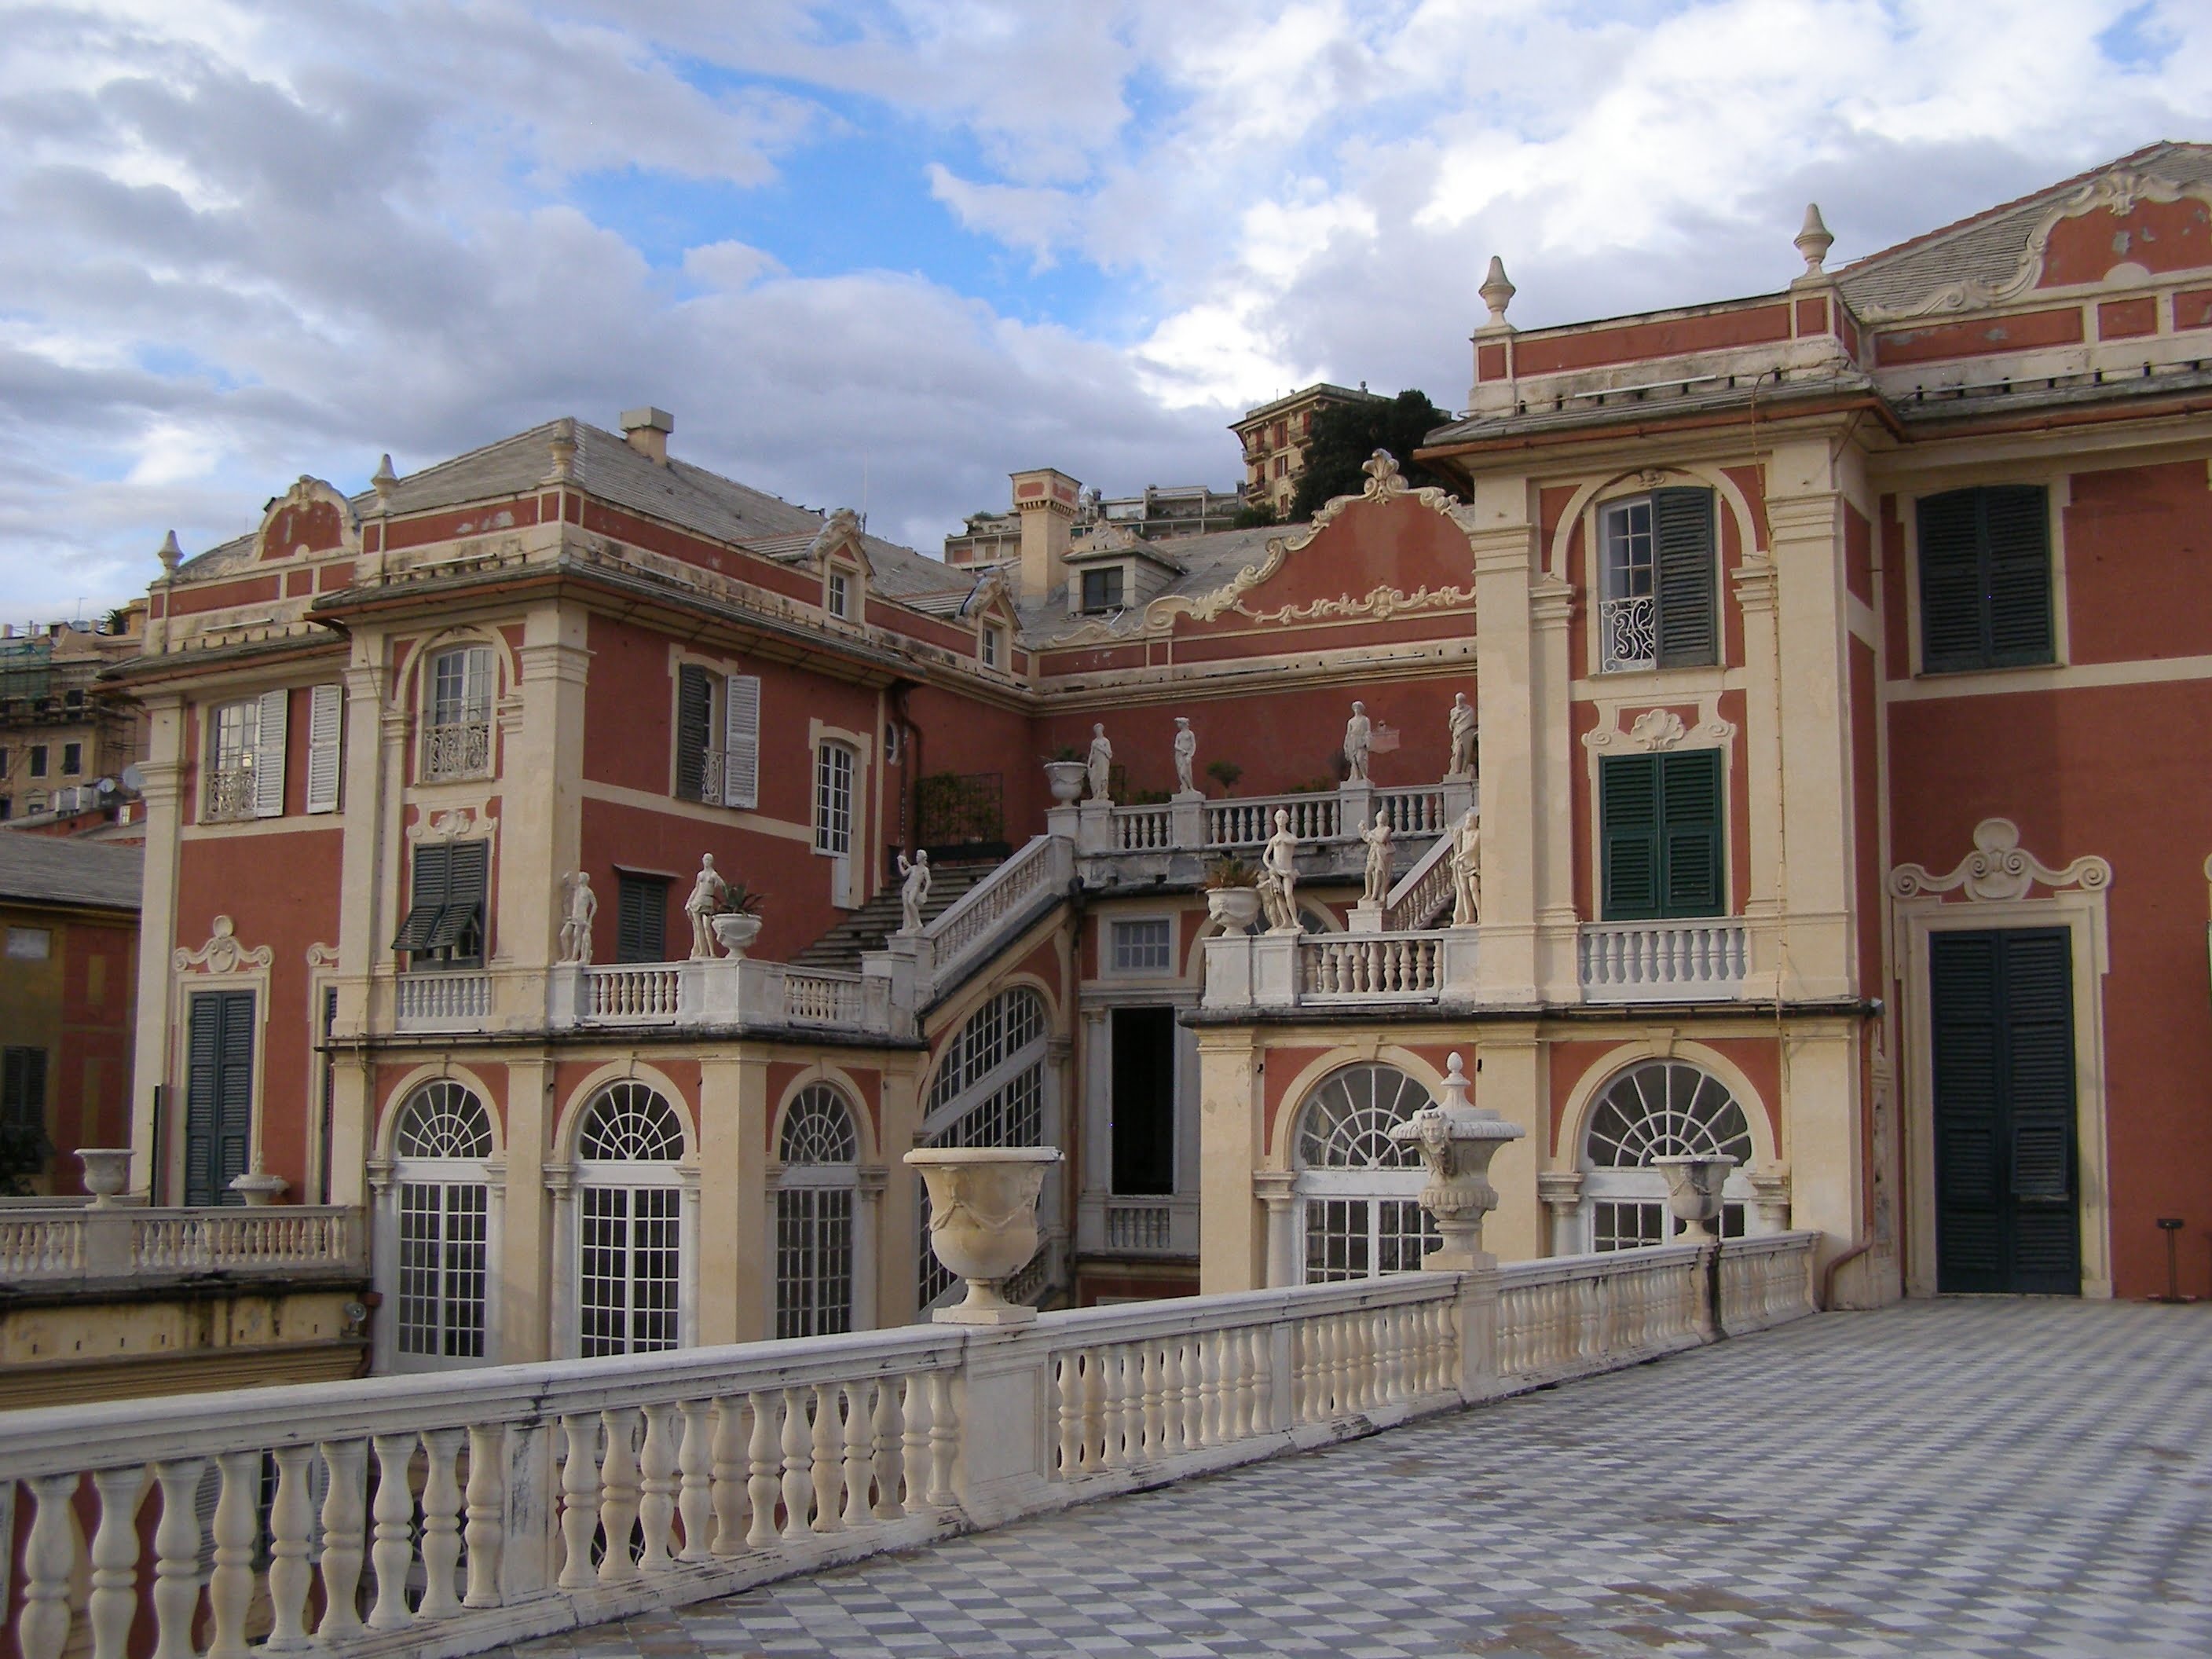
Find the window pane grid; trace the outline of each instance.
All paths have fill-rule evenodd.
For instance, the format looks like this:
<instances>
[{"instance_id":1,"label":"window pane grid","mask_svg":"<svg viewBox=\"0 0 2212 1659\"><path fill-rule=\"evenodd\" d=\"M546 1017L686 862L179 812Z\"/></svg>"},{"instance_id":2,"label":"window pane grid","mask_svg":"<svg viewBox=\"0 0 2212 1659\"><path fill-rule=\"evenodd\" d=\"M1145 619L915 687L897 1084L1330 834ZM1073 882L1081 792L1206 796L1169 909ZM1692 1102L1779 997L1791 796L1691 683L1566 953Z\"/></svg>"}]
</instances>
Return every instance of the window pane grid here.
<instances>
[{"instance_id":1,"label":"window pane grid","mask_svg":"<svg viewBox=\"0 0 2212 1659\"><path fill-rule=\"evenodd\" d=\"M851 1188L801 1187L780 1191L777 1195L777 1291L776 1336L783 1338L840 1334L850 1329L854 1251L854 1195Z\"/></svg>"},{"instance_id":2,"label":"window pane grid","mask_svg":"<svg viewBox=\"0 0 2212 1659\"><path fill-rule=\"evenodd\" d=\"M850 851L853 807L854 752L840 744L824 742L818 750L816 814L816 845L818 851L842 855Z\"/></svg>"},{"instance_id":3,"label":"window pane grid","mask_svg":"<svg viewBox=\"0 0 2212 1659\"><path fill-rule=\"evenodd\" d=\"M488 1188L481 1182L404 1182L400 1184L398 1351L409 1356L464 1358L483 1358L487 1279Z\"/></svg>"},{"instance_id":4,"label":"window pane grid","mask_svg":"<svg viewBox=\"0 0 2212 1659\"><path fill-rule=\"evenodd\" d=\"M1113 927L1113 963L1116 971L1164 970L1172 968L1171 923L1164 918L1114 922Z\"/></svg>"}]
</instances>

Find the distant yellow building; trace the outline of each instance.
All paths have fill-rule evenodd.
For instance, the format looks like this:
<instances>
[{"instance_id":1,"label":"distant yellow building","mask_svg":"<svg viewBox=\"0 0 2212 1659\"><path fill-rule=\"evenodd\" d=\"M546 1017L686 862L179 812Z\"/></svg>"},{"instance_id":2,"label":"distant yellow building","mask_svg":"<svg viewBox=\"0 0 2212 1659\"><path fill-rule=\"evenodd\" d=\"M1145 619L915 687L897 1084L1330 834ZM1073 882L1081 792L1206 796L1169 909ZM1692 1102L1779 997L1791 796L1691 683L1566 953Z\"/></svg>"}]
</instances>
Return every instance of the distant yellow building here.
<instances>
[{"instance_id":1,"label":"distant yellow building","mask_svg":"<svg viewBox=\"0 0 2212 1659\"><path fill-rule=\"evenodd\" d=\"M1364 382L1357 390L1321 382L1250 410L1231 428L1242 443L1246 472L1243 494L1248 507L1272 506L1277 520L1285 521L1304 468L1304 456L1316 413L1323 410L1364 401L1384 402L1389 400L1368 391Z\"/></svg>"}]
</instances>

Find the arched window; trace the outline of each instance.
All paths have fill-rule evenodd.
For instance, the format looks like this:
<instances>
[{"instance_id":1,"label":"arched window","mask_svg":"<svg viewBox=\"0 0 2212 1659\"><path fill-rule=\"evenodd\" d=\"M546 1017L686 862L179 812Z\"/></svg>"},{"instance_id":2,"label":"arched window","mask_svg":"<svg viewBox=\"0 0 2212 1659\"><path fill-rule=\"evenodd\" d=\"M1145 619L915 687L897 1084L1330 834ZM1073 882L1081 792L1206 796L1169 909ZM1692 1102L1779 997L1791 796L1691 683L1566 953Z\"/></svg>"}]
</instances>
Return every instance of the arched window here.
<instances>
[{"instance_id":1,"label":"arched window","mask_svg":"<svg viewBox=\"0 0 2212 1659\"><path fill-rule=\"evenodd\" d=\"M837 1334L851 1330L855 1259L855 1201L859 1139L852 1110L837 1088L818 1082L802 1090L787 1108L779 1142L780 1174L776 1194L776 1337L782 1338Z\"/></svg>"},{"instance_id":2,"label":"arched window","mask_svg":"<svg viewBox=\"0 0 2212 1659\"><path fill-rule=\"evenodd\" d=\"M1389 1130L1431 1103L1426 1088L1393 1066L1361 1063L1333 1073L1308 1097L1300 1114L1294 1146L1303 1237L1305 1283L1331 1282L1418 1269L1423 1255L1443 1242L1417 1200L1425 1178L1418 1153L1389 1139Z\"/></svg>"},{"instance_id":3,"label":"arched window","mask_svg":"<svg viewBox=\"0 0 2212 1659\"><path fill-rule=\"evenodd\" d=\"M579 1191L578 1264L579 1352L585 1357L662 1351L679 1346L682 1271L680 1160L684 1153L684 1127L673 1107L647 1085L629 1080L608 1085L587 1107L578 1131L576 1176Z\"/></svg>"},{"instance_id":4,"label":"arched window","mask_svg":"<svg viewBox=\"0 0 2212 1659\"><path fill-rule=\"evenodd\" d=\"M1651 1163L1656 1157L1731 1155L1738 1161L1723 1189L1723 1234L1728 1237L1742 1236L1753 1147L1745 1111L1724 1083L1697 1066L1676 1060L1650 1060L1632 1066L1607 1084L1591 1109L1583 1138L1582 1161L1590 1249L1607 1251L1664 1243L1680 1230L1667 1211L1667 1180Z\"/></svg>"},{"instance_id":5,"label":"arched window","mask_svg":"<svg viewBox=\"0 0 2212 1659\"><path fill-rule=\"evenodd\" d=\"M448 1079L423 1084L402 1103L393 1134L398 1256L395 1346L398 1365L406 1369L481 1359L485 1356L489 1252L489 1185L485 1163L494 1146L489 1115L472 1091Z\"/></svg>"},{"instance_id":6,"label":"arched window","mask_svg":"<svg viewBox=\"0 0 2212 1659\"><path fill-rule=\"evenodd\" d=\"M945 1050L932 1083L918 1143L926 1146L1038 1146L1045 1140L1045 1059L1049 1032L1046 1006L1037 991L1018 986L997 994L970 1017ZM920 1302L925 1310L960 1282L939 1264L927 1241L928 1205L925 1190L921 1203Z\"/></svg>"},{"instance_id":7,"label":"arched window","mask_svg":"<svg viewBox=\"0 0 2212 1659\"><path fill-rule=\"evenodd\" d=\"M421 776L426 781L486 775L490 769L490 726L495 676L494 653L489 646L476 645L451 647L434 654L424 670L422 690Z\"/></svg>"}]
</instances>

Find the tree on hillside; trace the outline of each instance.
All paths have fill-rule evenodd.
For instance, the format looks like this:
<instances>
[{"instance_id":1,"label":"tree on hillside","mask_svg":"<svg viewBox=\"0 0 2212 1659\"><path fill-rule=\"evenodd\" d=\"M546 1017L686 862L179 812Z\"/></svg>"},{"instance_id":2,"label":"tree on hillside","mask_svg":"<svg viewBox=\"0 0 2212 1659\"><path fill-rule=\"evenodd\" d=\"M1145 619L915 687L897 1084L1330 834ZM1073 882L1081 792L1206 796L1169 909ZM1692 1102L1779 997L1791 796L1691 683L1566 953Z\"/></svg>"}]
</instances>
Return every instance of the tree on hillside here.
<instances>
[{"instance_id":1,"label":"tree on hillside","mask_svg":"<svg viewBox=\"0 0 2212 1659\"><path fill-rule=\"evenodd\" d=\"M1387 401L1358 403L1326 408L1316 413L1305 453L1304 471L1288 517L1293 520L1307 520L1333 496L1360 494L1366 481L1361 467L1378 447L1396 458L1401 473L1413 486L1435 485L1457 495L1461 493L1449 479L1414 463L1411 458L1431 431L1453 419L1418 389L1410 389Z\"/></svg>"}]
</instances>

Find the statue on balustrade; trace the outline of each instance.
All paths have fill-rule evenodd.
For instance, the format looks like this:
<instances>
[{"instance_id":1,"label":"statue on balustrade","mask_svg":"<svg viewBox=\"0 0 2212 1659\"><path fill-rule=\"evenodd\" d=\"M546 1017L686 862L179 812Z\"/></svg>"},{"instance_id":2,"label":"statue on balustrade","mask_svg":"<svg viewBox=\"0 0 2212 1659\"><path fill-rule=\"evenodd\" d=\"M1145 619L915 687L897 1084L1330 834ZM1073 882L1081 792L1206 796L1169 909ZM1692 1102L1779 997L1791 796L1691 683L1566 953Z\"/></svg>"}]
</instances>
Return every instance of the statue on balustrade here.
<instances>
[{"instance_id":1,"label":"statue on balustrade","mask_svg":"<svg viewBox=\"0 0 2212 1659\"><path fill-rule=\"evenodd\" d=\"M1196 793L1193 773L1198 740L1188 717L1176 717L1176 731L1172 750L1176 777L1177 793L1187 795Z\"/></svg>"},{"instance_id":2,"label":"statue on balustrade","mask_svg":"<svg viewBox=\"0 0 2212 1659\"><path fill-rule=\"evenodd\" d=\"M1364 884L1361 904L1379 908L1385 902L1390 881L1392 830L1386 810L1376 810L1372 827L1362 832L1361 838L1367 848L1364 869Z\"/></svg>"},{"instance_id":3,"label":"statue on balustrade","mask_svg":"<svg viewBox=\"0 0 2212 1659\"><path fill-rule=\"evenodd\" d=\"M911 863L902 853L897 859L897 868L902 879L900 895L902 908L901 934L918 934L923 931L923 910L930 890L932 877L927 850L918 848Z\"/></svg>"},{"instance_id":4,"label":"statue on balustrade","mask_svg":"<svg viewBox=\"0 0 2212 1659\"><path fill-rule=\"evenodd\" d=\"M1289 811L1278 807L1273 813L1274 830L1264 845L1257 886L1270 933L1297 933L1301 931L1294 896L1297 878L1296 858L1298 840L1289 828Z\"/></svg>"},{"instance_id":5,"label":"statue on balustrade","mask_svg":"<svg viewBox=\"0 0 2212 1659\"><path fill-rule=\"evenodd\" d=\"M1453 705L1449 714L1449 758L1446 776L1455 778L1474 775L1477 763L1477 714L1463 692L1455 693Z\"/></svg>"},{"instance_id":6,"label":"statue on balustrade","mask_svg":"<svg viewBox=\"0 0 2212 1659\"><path fill-rule=\"evenodd\" d=\"M1464 817L1454 832L1452 869L1454 886L1454 908L1451 926L1457 927L1473 927L1477 924L1480 902L1480 828L1477 816L1471 812Z\"/></svg>"},{"instance_id":7,"label":"statue on balustrade","mask_svg":"<svg viewBox=\"0 0 2212 1659\"><path fill-rule=\"evenodd\" d=\"M1113 750L1102 724L1095 724L1086 761L1091 800L1108 802Z\"/></svg>"},{"instance_id":8,"label":"statue on balustrade","mask_svg":"<svg viewBox=\"0 0 2212 1659\"><path fill-rule=\"evenodd\" d=\"M592 959L592 927L599 900L591 887L588 872L578 871L564 879L567 890L564 918L559 933L560 960L563 963L589 965Z\"/></svg>"},{"instance_id":9,"label":"statue on balustrade","mask_svg":"<svg viewBox=\"0 0 2212 1659\"><path fill-rule=\"evenodd\" d=\"M702 854L702 866L684 907L692 931L691 959L714 959L717 956L712 934L711 918L719 913L730 891L726 881L715 870L713 854Z\"/></svg>"},{"instance_id":10,"label":"statue on balustrade","mask_svg":"<svg viewBox=\"0 0 2212 1659\"><path fill-rule=\"evenodd\" d=\"M1346 781L1354 783L1369 782L1369 762L1372 736L1372 724L1365 714L1363 702L1353 701L1352 713L1347 722L1342 751L1348 769Z\"/></svg>"}]
</instances>

